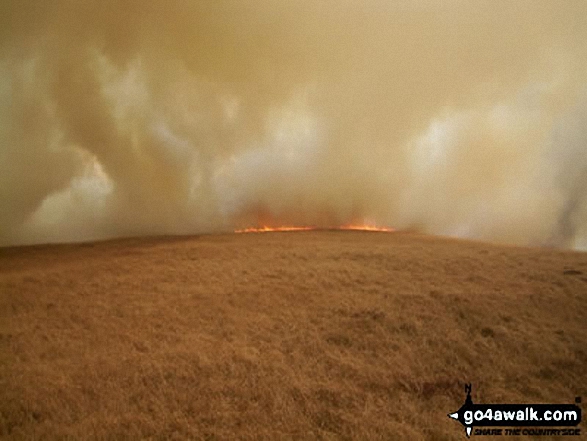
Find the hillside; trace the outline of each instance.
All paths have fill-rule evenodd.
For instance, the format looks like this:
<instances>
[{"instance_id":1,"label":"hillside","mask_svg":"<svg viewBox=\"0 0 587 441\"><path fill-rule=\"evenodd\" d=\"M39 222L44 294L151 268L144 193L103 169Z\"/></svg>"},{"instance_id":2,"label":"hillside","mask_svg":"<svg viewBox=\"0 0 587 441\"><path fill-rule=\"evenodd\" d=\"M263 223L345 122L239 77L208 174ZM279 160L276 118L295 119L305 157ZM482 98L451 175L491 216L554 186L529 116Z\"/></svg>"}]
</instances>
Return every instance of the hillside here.
<instances>
[{"instance_id":1,"label":"hillside","mask_svg":"<svg viewBox=\"0 0 587 441\"><path fill-rule=\"evenodd\" d=\"M0 248L0 437L8 439L224 439L465 439L461 425L446 416L464 403L463 383L472 382L475 402L573 403L575 396L587 397L587 253L510 247L404 233L341 231L303 231L116 240L97 243Z\"/></svg>"}]
</instances>

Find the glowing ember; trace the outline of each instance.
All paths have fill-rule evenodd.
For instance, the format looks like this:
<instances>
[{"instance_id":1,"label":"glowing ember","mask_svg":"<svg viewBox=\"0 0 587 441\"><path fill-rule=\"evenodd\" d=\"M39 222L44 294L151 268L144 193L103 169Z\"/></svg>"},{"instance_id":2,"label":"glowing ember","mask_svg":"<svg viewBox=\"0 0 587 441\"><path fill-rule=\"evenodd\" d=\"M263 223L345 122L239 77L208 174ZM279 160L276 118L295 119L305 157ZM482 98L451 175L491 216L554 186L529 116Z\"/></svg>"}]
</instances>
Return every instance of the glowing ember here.
<instances>
[{"instance_id":1,"label":"glowing ember","mask_svg":"<svg viewBox=\"0 0 587 441\"><path fill-rule=\"evenodd\" d=\"M253 227L235 230L235 233L249 233L272 232L308 231L315 230L346 230L361 231L384 232L393 232L394 229L386 227L379 227L371 225L344 225L340 226L327 228L322 228L311 226L291 226L271 227L267 226L259 227Z\"/></svg>"},{"instance_id":2,"label":"glowing ember","mask_svg":"<svg viewBox=\"0 0 587 441\"><path fill-rule=\"evenodd\" d=\"M272 227L264 226L262 227L255 227L240 229L235 230L235 233L247 233L270 232L274 232L295 231L305 231L318 229L316 227L304 226L292 226Z\"/></svg>"},{"instance_id":3,"label":"glowing ember","mask_svg":"<svg viewBox=\"0 0 587 441\"><path fill-rule=\"evenodd\" d=\"M386 227L381 227L370 225L344 225L346 226L341 226L334 229L345 230L370 231L385 232L392 232L395 230L394 229Z\"/></svg>"}]
</instances>

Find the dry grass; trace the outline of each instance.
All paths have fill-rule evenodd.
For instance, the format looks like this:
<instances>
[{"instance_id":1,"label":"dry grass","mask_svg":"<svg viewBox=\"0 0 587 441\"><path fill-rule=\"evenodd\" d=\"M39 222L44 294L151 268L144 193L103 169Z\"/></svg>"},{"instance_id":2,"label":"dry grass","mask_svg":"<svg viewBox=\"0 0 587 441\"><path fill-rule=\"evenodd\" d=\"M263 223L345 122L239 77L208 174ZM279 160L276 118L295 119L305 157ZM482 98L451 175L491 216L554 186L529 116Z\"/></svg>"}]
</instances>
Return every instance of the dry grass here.
<instances>
[{"instance_id":1,"label":"dry grass","mask_svg":"<svg viewBox=\"0 0 587 441\"><path fill-rule=\"evenodd\" d=\"M507 247L399 233L329 232L297 232L109 241L92 244L6 248L0 250L0 436L9 439L187 439L464 439L462 427L445 416L463 403L463 382L473 381L475 402L572 402L576 395L587 396L587 254L551 250Z\"/></svg>"}]
</instances>

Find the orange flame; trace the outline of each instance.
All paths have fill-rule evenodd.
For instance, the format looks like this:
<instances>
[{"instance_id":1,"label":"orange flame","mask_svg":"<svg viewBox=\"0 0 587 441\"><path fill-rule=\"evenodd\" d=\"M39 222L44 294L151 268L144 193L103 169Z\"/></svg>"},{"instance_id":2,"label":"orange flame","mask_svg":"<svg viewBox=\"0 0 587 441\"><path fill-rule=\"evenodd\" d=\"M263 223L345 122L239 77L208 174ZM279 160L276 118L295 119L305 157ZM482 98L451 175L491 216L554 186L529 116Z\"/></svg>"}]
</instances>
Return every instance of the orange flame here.
<instances>
[{"instance_id":1,"label":"orange flame","mask_svg":"<svg viewBox=\"0 0 587 441\"><path fill-rule=\"evenodd\" d=\"M274 232L310 231L315 230L346 230L359 231L382 232L392 232L396 230L386 227L380 227L372 225L343 225L341 226L326 228L321 228L313 226L289 226L271 227L267 226L259 227L252 227L235 230L235 233L251 233Z\"/></svg>"},{"instance_id":2,"label":"orange flame","mask_svg":"<svg viewBox=\"0 0 587 441\"><path fill-rule=\"evenodd\" d=\"M342 230L350 230L363 231L386 232L393 232L394 230L393 228L385 227L380 227L372 225L346 225L335 228L335 229Z\"/></svg>"},{"instance_id":3,"label":"orange flame","mask_svg":"<svg viewBox=\"0 0 587 441\"><path fill-rule=\"evenodd\" d=\"M274 232L295 231L301 231L316 230L316 227L306 226L288 226L274 227L264 226L262 227L252 227L241 229L235 230L235 233L247 233L270 232Z\"/></svg>"}]
</instances>

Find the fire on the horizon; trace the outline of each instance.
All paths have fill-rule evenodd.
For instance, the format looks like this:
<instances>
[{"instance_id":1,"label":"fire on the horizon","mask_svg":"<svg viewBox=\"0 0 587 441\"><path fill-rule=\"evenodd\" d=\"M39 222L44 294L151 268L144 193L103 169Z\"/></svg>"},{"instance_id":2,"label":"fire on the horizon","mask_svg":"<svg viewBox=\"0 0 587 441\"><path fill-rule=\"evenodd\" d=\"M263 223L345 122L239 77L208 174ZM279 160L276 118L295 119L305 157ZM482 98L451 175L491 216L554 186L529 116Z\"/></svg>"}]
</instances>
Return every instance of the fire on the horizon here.
<instances>
[{"instance_id":1,"label":"fire on the horizon","mask_svg":"<svg viewBox=\"0 0 587 441\"><path fill-rule=\"evenodd\" d=\"M360 231L383 232L391 232L395 231L393 228L370 225L343 225L334 227L322 228L314 226L286 226L272 227L268 226L244 228L235 230L235 233L249 233L272 232L284 232L301 231L324 230L347 230Z\"/></svg>"}]
</instances>

